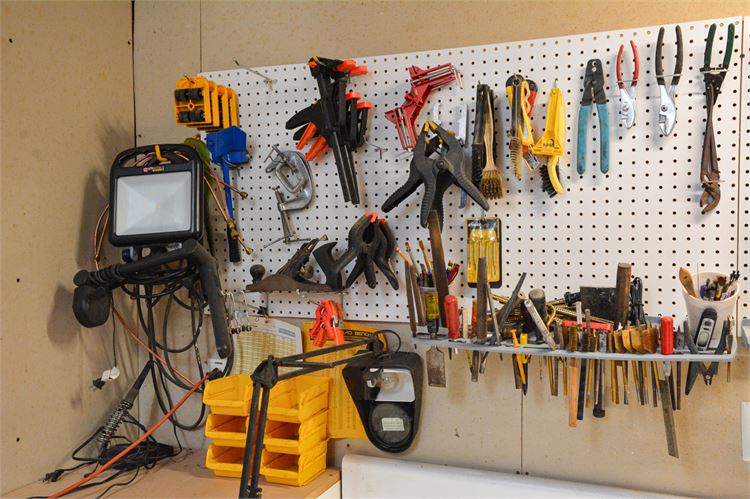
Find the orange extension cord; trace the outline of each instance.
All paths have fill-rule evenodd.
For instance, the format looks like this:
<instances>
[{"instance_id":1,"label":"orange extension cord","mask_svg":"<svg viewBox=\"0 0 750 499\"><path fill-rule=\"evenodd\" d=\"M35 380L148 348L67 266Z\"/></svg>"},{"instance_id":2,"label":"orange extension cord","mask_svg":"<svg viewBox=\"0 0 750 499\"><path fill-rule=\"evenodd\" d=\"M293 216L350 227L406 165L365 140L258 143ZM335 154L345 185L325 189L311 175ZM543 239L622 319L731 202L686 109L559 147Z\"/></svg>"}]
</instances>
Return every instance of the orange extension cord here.
<instances>
[{"instance_id":1,"label":"orange extension cord","mask_svg":"<svg viewBox=\"0 0 750 499\"><path fill-rule=\"evenodd\" d=\"M187 400L209 377L210 373L202 378L199 382L195 383L192 387L174 407L166 414L152 427L140 437L98 469L89 475L86 476L77 482L58 492L50 496L49 499L61 497L73 491L94 478L110 467L153 433L175 413Z\"/></svg>"}]
</instances>

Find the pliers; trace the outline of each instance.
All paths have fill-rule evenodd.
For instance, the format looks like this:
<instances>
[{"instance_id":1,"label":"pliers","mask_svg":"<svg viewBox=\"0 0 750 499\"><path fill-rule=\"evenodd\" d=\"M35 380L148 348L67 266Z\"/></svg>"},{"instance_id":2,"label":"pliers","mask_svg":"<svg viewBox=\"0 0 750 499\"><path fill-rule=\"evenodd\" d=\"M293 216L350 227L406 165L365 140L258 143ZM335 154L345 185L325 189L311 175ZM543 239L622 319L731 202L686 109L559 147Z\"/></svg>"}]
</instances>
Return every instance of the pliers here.
<instances>
[{"instance_id":1,"label":"pliers","mask_svg":"<svg viewBox=\"0 0 750 499\"><path fill-rule=\"evenodd\" d=\"M704 66L700 69L703 72L706 96L707 120L701 162L701 180L703 184L704 191L700 199L700 205L704 214L713 210L718 206L720 199L720 176L716 144L713 127L713 110L716 103L731 60L735 29L734 24L730 23L727 28L727 41L722 64L716 68L711 67L712 46L717 24L710 25L704 55Z\"/></svg>"},{"instance_id":2,"label":"pliers","mask_svg":"<svg viewBox=\"0 0 750 499\"><path fill-rule=\"evenodd\" d=\"M655 72L660 94L660 102L658 118L658 125L662 135L667 136L671 134L676 122L676 108L674 100L676 87L680 79L683 61L683 49L681 29L679 25L675 26L676 40L676 59L671 81L669 87L666 86L662 59L663 40L665 32L665 27L660 28L657 40L655 59Z\"/></svg>"},{"instance_id":3,"label":"pliers","mask_svg":"<svg viewBox=\"0 0 750 499\"><path fill-rule=\"evenodd\" d=\"M486 199L466 174L463 167L464 157L463 150L457 138L450 132L431 121L425 124L418 138L410 165L410 171L406 183L394 192L383 204L381 208L385 213L390 211L418 189L421 184L425 186L424 194L420 212L420 222L422 227L427 227L429 212L434 209L438 212L441 228L443 224L443 196L449 187L455 184L465 191L471 198L485 210L490 209ZM435 132L435 136L428 140L429 131ZM437 158L431 158L432 154L437 154Z\"/></svg>"},{"instance_id":4,"label":"pliers","mask_svg":"<svg viewBox=\"0 0 750 499\"><path fill-rule=\"evenodd\" d=\"M577 136L577 170L580 175L585 174L586 168L588 126L592 103L596 103L600 132L600 169L602 173L607 173L609 169L609 116L606 96L604 88L604 75L601 60L597 59L592 59L587 62L584 83L584 90L579 110Z\"/></svg>"},{"instance_id":5,"label":"pliers","mask_svg":"<svg viewBox=\"0 0 750 499\"><path fill-rule=\"evenodd\" d=\"M630 44L633 52L634 64L634 70L629 89L626 89L622 74L621 65L621 61L624 50L624 45L620 45L617 58L616 68L617 82L620 93L620 112L619 110L620 120L625 128L629 129L634 125L636 112L635 106L636 94L636 87L638 82L639 72L639 55L635 44L631 39Z\"/></svg>"},{"instance_id":6,"label":"pliers","mask_svg":"<svg viewBox=\"0 0 750 499\"><path fill-rule=\"evenodd\" d=\"M688 370L685 391L686 397L690 393L699 374L703 376L705 385L711 385L713 377L718 371L719 362L713 362L707 367L701 362L690 362ZM733 329L733 320L726 320L723 325L720 340L713 353L717 355L725 352L727 341L727 337ZM687 331L685 337L688 348L692 354L696 354L700 353L696 347L691 334Z\"/></svg>"}]
</instances>

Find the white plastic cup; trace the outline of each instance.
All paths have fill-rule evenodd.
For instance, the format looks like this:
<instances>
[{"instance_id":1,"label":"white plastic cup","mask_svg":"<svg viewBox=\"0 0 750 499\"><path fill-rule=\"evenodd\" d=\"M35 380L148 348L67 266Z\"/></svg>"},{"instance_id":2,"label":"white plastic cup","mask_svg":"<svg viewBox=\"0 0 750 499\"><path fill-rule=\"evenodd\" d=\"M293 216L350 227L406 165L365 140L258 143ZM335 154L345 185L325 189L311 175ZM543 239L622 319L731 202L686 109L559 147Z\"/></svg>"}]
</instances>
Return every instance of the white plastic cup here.
<instances>
[{"instance_id":1,"label":"white plastic cup","mask_svg":"<svg viewBox=\"0 0 750 499\"><path fill-rule=\"evenodd\" d=\"M709 349L715 349L718 345L721 336L721 332L724 322L730 315L734 316L738 299L740 295L739 281L735 281L730 289L731 295L727 299L716 301L705 300L699 297L697 298L689 295L682 286L682 292L686 304L689 330L687 333L694 334L703 313L706 309L714 309L717 315L717 319L713 335L709 345ZM728 280L729 276L719 272L699 272L701 273L692 275L693 282L696 292L700 297L700 287L709 279L713 281L716 277L723 276Z\"/></svg>"}]
</instances>

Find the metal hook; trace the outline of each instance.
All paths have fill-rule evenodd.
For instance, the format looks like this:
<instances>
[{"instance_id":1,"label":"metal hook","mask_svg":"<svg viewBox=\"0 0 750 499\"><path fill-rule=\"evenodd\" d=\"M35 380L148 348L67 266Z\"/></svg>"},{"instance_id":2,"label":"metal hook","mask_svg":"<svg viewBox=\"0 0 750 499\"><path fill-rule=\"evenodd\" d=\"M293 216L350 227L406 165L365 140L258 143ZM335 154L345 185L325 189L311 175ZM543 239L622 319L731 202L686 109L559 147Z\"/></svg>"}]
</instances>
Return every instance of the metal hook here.
<instances>
[{"instance_id":1,"label":"metal hook","mask_svg":"<svg viewBox=\"0 0 750 499\"><path fill-rule=\"evenodd\" d=\"M296 292L300 297L309 303L312 304L319 306L321 305L321 303L310 299L307 293L304 293L297 289Z\"/></svg>"},{"instance_id":2,"label":"metal hook","mask_svg":"<svg viewBox=\"0 0 750 499\"><path fill-rule=\"evenodd\" d=\"M388 151L388 148L379 146L371 142L366 140L365 143L369 146L375 148L378 152L380 161L383 157L383 153Z\"/></svg>"},{"instance_id":3,"label":"metal hook","mask_svg":"<svg viewBox=\"0 0 750 499\"><path fill-rule=\"evenodd\" d=\"M264 80L264 83L269 86L269 90L273 90L273 86L278 80L273 79L262 73L254 69L246 67L240 64L236 58L233 58L234 63L240 68L243 69L260 77Z\"/></svg>"},{"instance_id":4,"label":"metal hook","mask_svg":"<svg viewBox=\"0 0 750 499\"><path fill-rule=\"evenodd\" d=\"M234 292L232 291L224 291L225 296L229 297L230 303L230 310L231 308L230 314L233 318L237 319L237 309L234 296Z\"/></svg>"}]
</instances>

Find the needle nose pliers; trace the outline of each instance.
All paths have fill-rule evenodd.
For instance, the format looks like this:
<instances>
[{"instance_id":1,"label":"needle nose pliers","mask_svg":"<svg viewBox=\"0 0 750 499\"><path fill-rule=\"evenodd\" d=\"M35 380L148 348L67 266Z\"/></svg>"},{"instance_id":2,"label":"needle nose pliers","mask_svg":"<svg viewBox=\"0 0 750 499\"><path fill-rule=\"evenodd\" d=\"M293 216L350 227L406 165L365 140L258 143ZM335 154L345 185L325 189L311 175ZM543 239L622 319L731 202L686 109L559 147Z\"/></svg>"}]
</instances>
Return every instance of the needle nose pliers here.
<instances>
[{"instance_id":1,"label":"needle nose pliers","mask_svg":"<svg viewBox=\"0 0 750 499\"><path fill-rule=\"evenodd\" d=\"M597 59L592 59L587 62L584 83L584 90L579 110L577 134L577 170L580 175L585 174L586 168L588 126L592 103L596 104L600 133L600 169L602 173L607 173L609 169L609 116L604 88L604 76L601 60Z\"/></svg>"},{"instance_id":2,"label":"needle nose pliers","mask_svg":"<svg viewBox=\"0 0 750 499\"><path fill-rule=\"evenodd\" d=\"M463 150L457 138L451 133L433 122L427 122L419 135L411 162L409 176L406 182L383 203L382 210L387 213L417 190L420 185L425 186L423 199L420 212L420 226L427 228L430 210L438 211L441 228L443 224L443 208L442 197L449 187L455 184L465 191L471 198L485 210L489 209L488 202L464 171L464 157ZM434 137L427 139L430 131L435 133ZM432 158L432 154L437 154L437 158Z\"/></svg>"},{"instance_id":3,"label":"needle nose pliers","mask_svg":"<svg viewBox=\"0 0 750 499\"><path fill-rule=\"evenodd\" d=\"M621 62L624 49L624 45L620 45L617 58L616 70L618 87L620 92L620 120L625 128L629 129L634 125L636 112L635 110L636 90L639 74L639 55L635 44L631 39L630 44L633 52L634 62L634 68L633 77L630 83L630 87L626 89L622 74Z\"/></svg>"},{"instance_id":4,"label":"needle nose pliers","mask_svg":"<svg viewBox=\"0 0 750 499\"><path fill-rule=\"evenodd\" d=\"M671 134L676 122L676 108L674 100L676 87L680 79L680 74L682 70L683 58L683 49L681 29L679 25L675 27L676 43L676 59L671 81L669 87L666 86L662 59L663 40L665 32L665 28L661 26L657 39L655 58L655 72L660 94L660 102L658 118L658 126L663 136L667 136Z\"/></svg>"},{"instance_id":5,"label":"needle nose pliers","mask_svg":"<svg viewBox=\"0 0 750 499\"><path fill-rule=\"evenodd\" d=\"M716 68L711 67L712 46L716 30L716 23L710 26L704 54L704 66L700 69L703 74L705 87L707 116L701 163L701 180L703 184L704 191L700 199L700 205L704 214L713 210L718 206L720 199L720 173L713 126L713 110L716 103L731 60L732 55L735 29L734 24L730 23L727 28L727 41L722 64Z\"/></svg>"}]
</instances>

